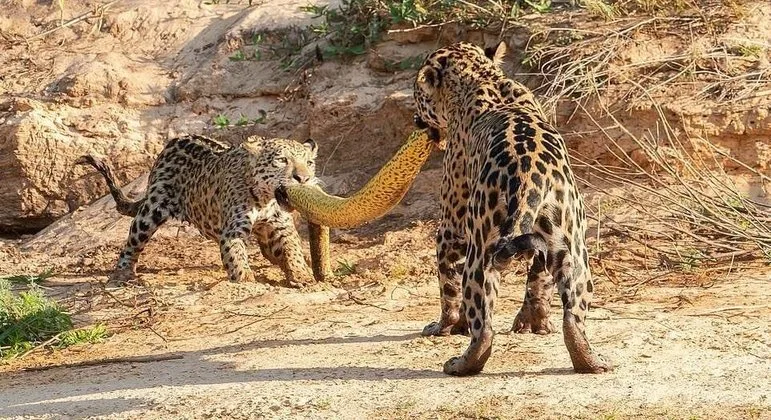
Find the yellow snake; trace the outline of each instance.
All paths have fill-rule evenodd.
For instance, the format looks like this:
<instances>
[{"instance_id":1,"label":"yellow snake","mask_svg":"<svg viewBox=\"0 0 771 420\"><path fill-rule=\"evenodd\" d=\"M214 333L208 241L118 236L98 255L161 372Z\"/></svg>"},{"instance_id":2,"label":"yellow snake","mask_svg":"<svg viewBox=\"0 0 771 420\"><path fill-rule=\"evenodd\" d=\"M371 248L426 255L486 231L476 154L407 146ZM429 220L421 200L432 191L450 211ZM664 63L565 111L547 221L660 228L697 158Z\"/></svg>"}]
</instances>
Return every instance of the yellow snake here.
<instances>
[{"instance_id":1,"label":"yellow snake","mask_svg":"<svg viewBox=\"0 0 771 420\"><path fill-rule=\"evenodd\" d=\"M289 203L312 225L316 223L322 231L324 227L347 228L355 227L379 218L393 208L405 195L421 168L428 158L435 144L424 130L416 130L411 134L406 142L388 162L380 169L378 173L357 192L346 198L329 195L317 186L293 185L285 188ZM312 235L310 240L323 243L324 232L316 232L319 236ZM314 261L314 265L323 264L323 261ZM323 251L315 250L322 256Z\"/></svg>"}]
</instances>

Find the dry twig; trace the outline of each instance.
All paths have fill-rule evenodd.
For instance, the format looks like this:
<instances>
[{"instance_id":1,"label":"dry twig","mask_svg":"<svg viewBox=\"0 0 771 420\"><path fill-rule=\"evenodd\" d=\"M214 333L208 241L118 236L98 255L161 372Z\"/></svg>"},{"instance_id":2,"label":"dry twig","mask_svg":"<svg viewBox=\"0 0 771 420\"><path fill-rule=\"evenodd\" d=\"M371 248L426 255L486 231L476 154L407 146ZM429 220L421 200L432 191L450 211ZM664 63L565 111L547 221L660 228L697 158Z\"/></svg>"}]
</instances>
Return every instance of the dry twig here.
<instances>
[{"instance_id":1,"label":"dry twig","mask_svg":"<svg viewBox=\"0 0 771 420\"><path fill-rule=\"evenodd\" d=\"M57 365L49 365L25 368L21 370L25 371L42 371L57 368L65 368L82 367L103 365L121 363L147 363L160 361L177 360L183 359L183 355L173 354L166 354L168 355L146 356L136 356L124 357L110 358L98 360L92 360L73 363L68 363Z\"/></svg>"},{"instance_id":2,"label":"dry twig","mask_svg":"<svg viewBox=\"0 0 771 420\"><path fill-rule=\"evenodd\" d=\"M265 320L273 318L278 320L273 316L282 312L288 308L288 306L285 306L268 314L263 316L252 314L245 314L237 313L237 315L244 316L257 317L257 319L242 325L234 329L228 331L223 334L230 334L238 331L248 326L250 326Z\"/></svg>"}]
</instances>

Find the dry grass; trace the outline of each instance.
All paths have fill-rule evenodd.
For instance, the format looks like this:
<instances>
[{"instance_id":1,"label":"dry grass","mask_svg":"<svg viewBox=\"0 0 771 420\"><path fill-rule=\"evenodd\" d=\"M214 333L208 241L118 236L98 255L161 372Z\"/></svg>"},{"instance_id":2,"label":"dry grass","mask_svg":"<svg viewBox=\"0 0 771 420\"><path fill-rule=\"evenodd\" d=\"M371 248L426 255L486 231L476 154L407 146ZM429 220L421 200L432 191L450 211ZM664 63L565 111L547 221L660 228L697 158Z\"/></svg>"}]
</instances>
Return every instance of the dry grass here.
<instances>
[{"instance_id":1,"label":"dry grass","mask_svg":"<svg viewBox=\"0 0 771 420\"><path fill-rule=\"evenodd\" d=\"M652 105L649 96L659 98L681 87L695 100L708 98L720 104L739 101L758 96L765 89L771 89L771 66L767 59L771 45L760 40L727 38L723 36L749 12L735 3L715 0L702 2L642 0L610 3L599 0L584 1L586 13L600 16L606 21L596 24L589 19L575 19L592 25L556 27L548 27L533 33L525 52L524 63L535 69L544 81L538 90L545 99L546 109L553 110L560 101L567 100L585 103L591 100L602 100L614 86L628 86L630 81L637 81L637 86L623 93L621 98L614 98L614 102L627 104L628 109ZM646 58L633 57L628 54L647 40L652 43L676 33L678 38L672 40L683 45L676 52L661 56L651 54Z\"/></svg>"},{"instance_id":2,"label":"dry grass","mask_svg":"<svg viewBox=\"0 0 771 420\"><path fill-rule=\"evenodd\" d=\"M645 268L661 268L683 272L704 266L735 268L739 261L771 261L771 207L752 200L743 194L723 169L726 163L739 167L759 185L769 189L771 178L736 159L706 140L680 132L673 127L662 104L708 102L714 108L739 104L750 109L753 100L771 93L770 45L764 40L736 39L726 35L752 13L750 6L732 1L654 0L629 0L623 1L583 0L581 14L594 15L595 19L577 18L534 32L528 43L522 62L536 70L542 81L536 90L542 98L547 114L554 115L557 106L570 102L589 119L604 136L609 151L618 163L610 166L578 156L577 166L585 167L589 175L583 182L623 206L623 218L609 215L598 206L594 215L604 235L621 237L638 245L634 258L643 261ZM636 135L626 128L613 113L633 109L654 109L658 116L658 122L643 135ZM656 43L667 39L678 48L661 48L668 53L657 54ZM663 273L649 273L648 279L634 279L635 283L644 284ZM599 235L594 248L600 251ZM613 265L612 259L600 263ZM606 273L613 282L613 272ZM637 149L634 157L628 152Z\"/></svg>"},{"instance_id":3,"label":"dry grass","mask_svg":"<svg viewBox=\"0 0 771 420\"><path fill-rule=\"evenodd\" d=\"M588 161L579 157L577 166L584 166L596 178L607 182L601 186L585 179L581 181L594 189L610 191L608 185L623 187L623 194L608 191L607 195L626 205L630 210L622 221L603 214L600 208L596 211L600 225L632 240L647 248L658 259L664 261L668 267L688 270L705 263L722 264L757 259L771 261L771 206L750 199L743 194L723 169L724 165L717 158L739 165L763 186L771 186L771 178L737 160L704 139L692 138L685 140L674 131L659 105L654 105L659 114L658 126L640 138L629 131L608 111L609 117L644 155L645 159L634 158L619 145L619 139L611 134L596 121L596 125L605 136L611 150L620 163L614 166ZM695 153L696 145L708 153Z\"/></svg>"}]
</instances>

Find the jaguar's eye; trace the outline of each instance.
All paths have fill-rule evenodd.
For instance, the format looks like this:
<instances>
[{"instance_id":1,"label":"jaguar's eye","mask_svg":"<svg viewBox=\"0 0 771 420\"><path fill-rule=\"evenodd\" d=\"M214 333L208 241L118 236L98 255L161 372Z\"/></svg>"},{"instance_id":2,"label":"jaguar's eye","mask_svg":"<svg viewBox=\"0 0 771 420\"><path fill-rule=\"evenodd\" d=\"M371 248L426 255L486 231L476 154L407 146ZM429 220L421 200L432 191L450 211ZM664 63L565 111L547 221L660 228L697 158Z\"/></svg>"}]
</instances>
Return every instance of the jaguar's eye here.
<instances>
[{"instance_id":1,"label":"jaguar's eye","mask_svg":"<svg viewBox=\"0 0 771 420\"><path fill-rule=\"evenodd\" d=\"M285 157L276 157L273 162L274 166L278 167L282 167L287 165L288 163L288 159Z\"/></svg>"},{"instance_id":2,"label":"jaguar's eye","mask_svg":"<svg viewBox=\"0 0 771 420\"><path fill-rule=\"evenodd\" d=\"M307 165L309 166L313 166L315 165L315 161L313 160L309 160L308 162L307 160Z\"/></svg>"}]
</instances>

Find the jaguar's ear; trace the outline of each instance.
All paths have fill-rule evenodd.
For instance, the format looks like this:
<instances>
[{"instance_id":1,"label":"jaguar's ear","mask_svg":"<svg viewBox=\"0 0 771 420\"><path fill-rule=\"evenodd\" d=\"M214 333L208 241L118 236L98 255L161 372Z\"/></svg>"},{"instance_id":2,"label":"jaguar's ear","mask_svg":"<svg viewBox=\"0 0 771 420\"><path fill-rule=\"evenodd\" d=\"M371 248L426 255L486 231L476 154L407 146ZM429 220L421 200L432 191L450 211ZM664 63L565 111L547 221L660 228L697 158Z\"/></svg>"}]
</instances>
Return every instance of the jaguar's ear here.
<instances>
[{"instance_id":1,"label":"jaguar's ear","mask_svg":"<svg viewBox=\"0 0 771 420\"><path fill-rule=\"evenodd\" d=\"M418 87L427 92L430 92L439 87L441 80L440 75L437 69L430 65L425 65L419 70L416 81Z\"/></svg>"},{"instance_id":2,"label":"jaguar's ear","mask_svg":"<svg viewBox=\"0 0 771 420\"><path fill-rule=\"evenodd\" d=\"M495 65L499 67L502 65L506 55L508 52L508 47L505 41L501 41L494 47L488 47L484 49L486 56L493 61Z\"/></svg>"},{"instance_id":3,"label":"jaguar's ear","mask_svg":"<svg viewBox=\"0 0 771 420\"><path fill-rule=\"evenodd\" d=\"M316 154L318 150L318 145L313 139L309 138L302 144L306 147L315 155Z\"/></svg>"}]
</instances>

